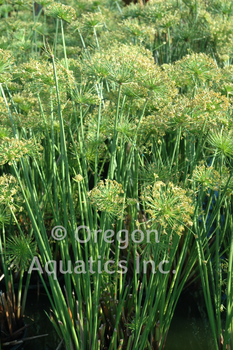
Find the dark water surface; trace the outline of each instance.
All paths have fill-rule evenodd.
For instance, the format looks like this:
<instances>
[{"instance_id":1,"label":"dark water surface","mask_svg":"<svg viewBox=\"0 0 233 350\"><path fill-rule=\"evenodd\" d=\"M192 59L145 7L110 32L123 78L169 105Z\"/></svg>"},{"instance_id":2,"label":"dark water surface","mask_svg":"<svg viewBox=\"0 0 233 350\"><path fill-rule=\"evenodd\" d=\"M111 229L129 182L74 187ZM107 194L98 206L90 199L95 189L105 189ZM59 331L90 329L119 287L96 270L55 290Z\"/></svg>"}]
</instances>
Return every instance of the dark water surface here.
<instances>
[{"instance_id":1,"label":"dark water surface","mask_svg":"<svg viewBox=\"0 0 233 350\"><path fill-rule=\"evenodd\" d=\"M205 309L203 294L199 291L193 292L189 291L181 295L180 299L177 305L174 316L172 320L166 343L165 350L213 350L214 348L212 335L207 316Z\"/></svg>"},{"instance_id":2,"label":"dark water surface","mask_svg":"<svg viewBox=\"0 0 233 350\"><path fill-rule=\"evenodd\" d=\"M28 294L27 303L25 313L25 317L24 319L26 324L31 324L27 332L27 337L31 337L46 334L48 334L48 336L40 338L34 340L26 341L22 349L27 350L55 350L60 342L60 340L57 335L51 322L45 312L45 311L50 315L50 304L47 296L45 292L40 293L39 298L36 292L28 290ZM64 347L61 347L60 350L64 350Z\"/></svg>"},{"instance_id":3,"label":"dark water surface","mask_svg":"<svg viewBox=\"0 0 233 350\"><path fill-rule=\"evenodd\" d=\"M180 301L178 302L174 317L172 321L167 340L165 350L212 350L213 348L212 336L204 306L203 296L200 294L187 292L181 296ZM45 350L56 350L57 347L60 341L50 321L44 311L46 311L49 315L50 309L50 305L47 297L45 293L40 294L38 299L36 292L29 291L25 313L25 323L32 325L28 330L27 337L31 336L40 335L48 333L48 336L25 342L23 349L26 350L36 349ZM64 350L63 346L59 349Z\"/></svg>"}]
</instances>

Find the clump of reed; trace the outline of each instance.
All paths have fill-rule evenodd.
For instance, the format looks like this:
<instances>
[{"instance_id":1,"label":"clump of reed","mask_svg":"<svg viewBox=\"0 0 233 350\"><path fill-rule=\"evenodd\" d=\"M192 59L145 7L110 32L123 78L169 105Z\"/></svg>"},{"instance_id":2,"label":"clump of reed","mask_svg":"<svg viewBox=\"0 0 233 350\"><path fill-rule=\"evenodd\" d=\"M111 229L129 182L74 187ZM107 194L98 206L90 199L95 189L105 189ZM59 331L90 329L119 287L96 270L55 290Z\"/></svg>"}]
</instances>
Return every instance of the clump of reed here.
<instances>
[{"instance_id":1,"label":"clump of reed","mask_svg":"<svg viewBox=\"0 0 233 350\"><path fill-rule=\"evenodd\" d=\"M201 283L216 350L232 347L232 224L231 220L232 184L232 6L229 0L203 1L170 1L152 0L126 6L120 1L66 1L62 2L38 1L38 10L31 1L7 1L0 6L0 14L4 19L0 24L0 158L1 169L0 190L1 254L8 295L2 296L2 312L11 305L12 313L22 316L26 301L26 287L21 309L21 298L23 275L30 284L29 262L33 261L48 294L52 311L50 317L59 336L64 342L67 349L107 349L112 350L163 349L177 302L184 288L198 278ZM7 277L7 256L20 275L20 285L17 306L12 301L14 276ZM57 281L58 270L64 275L64 284ZM44 275L46 270L51 290L46 287Z\"/></svg>"}]
</instances>

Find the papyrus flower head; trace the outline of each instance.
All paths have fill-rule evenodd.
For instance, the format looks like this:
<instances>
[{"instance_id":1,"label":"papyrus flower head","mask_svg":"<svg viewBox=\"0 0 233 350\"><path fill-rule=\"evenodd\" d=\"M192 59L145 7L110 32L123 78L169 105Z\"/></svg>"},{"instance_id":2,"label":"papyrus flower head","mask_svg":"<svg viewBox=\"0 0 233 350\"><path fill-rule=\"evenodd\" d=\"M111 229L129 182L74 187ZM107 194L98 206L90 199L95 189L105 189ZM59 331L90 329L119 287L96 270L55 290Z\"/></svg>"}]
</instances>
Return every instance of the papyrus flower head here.
<instances>
[{"instance_id":1,"label":"papyrus flower head","mask_svg":"<svg viewBox=\"0 0 233 350\"><path fill-rule=\"evenodd\" d=\"M76 16L76 13L74 9L70 6L65 5L60 3L54 2L49 6L47 7L46 12L47 15L58 19L64 20L64 21L69 23L74 20L75 20Z\"/></svg>"},{"instance_id":2,"label":"papyrus flower head","mask_svg":"<svg viewBox=\"0 0 233 350\"><path fill-rule=\"evenodd\" d=\"M148 185L145 189L142 196L142 200L144 201L145 205L146 212L149 216L148 223L155 224L159 226L163 229L163 233L167 233L173 231L180 235L185 229L185 227L189 227L193 225L192 217L194 213L194 208L192 196L192 191L186 190L170 182L167 184L161 181L155 181L154 185ZM157 176L155 173L155 177L157 180Z\"/></svg>"},{"instance_id":3,"label":"papyrus flower head","mask_svg":"<svg viewBox=\"0 0 233 350\"><path fill-rule=\"evenodd\" d=\"M96 187L91 190L88 194L91 204L96 206L97 210L104 212L111 216L121 218L124 213L126 206L124 199L124 192L121 184L114 180L105 179L105 181L101 180Z\"/></svg>"},{"instance_id":4,"label":"papyrus flower head","mask_svg":"<svg viewBox=\"0 0 233 350\"><path fill-rule=\"evenodd\" d=\"M4 175L0 176L0 204L1 206L5 206L14 205L17 200L19 197L19 193L20 189L18 183L17 184L17 179L13 176L9 174L2 174ZM14 209L16 208L11 208Z\"/></svg>"},{"instance_id":5,"label":"papyrus flower head","mask_svg":"<svg viewBox=\"0 0 233 350\"><path fill-rule=\"evenodd\" d=\"M221 178L219 173L211 166L207 166L203 164L201 164L196 166L193 172L192 177L189 181L196 182L198 186L196 187L202 186L203 190L207 190L211 189L215 191L218 191L221 184Z\"/></svg>"},{"instance_id":6,"label":"papyrus flower head","mask_svg":"<svg viewBox=\"0 0 233 350\"><path fill-rule=\"evenodd\" d=\"M0 83L2 83L8 81L10 78L10 73L12 66L14 60L10 51L6 50L0 49Z\"/></svg>"},{"instance_id":7,"label":"papyrus flower head","mask_svg":"<svg viewBox=\"0 0 233 350\"><path fill-rule=\"evenodd\" d=\"M13 269L18 270L18 269L23 270L25 270L28 266L33 257L36 253L37 246L35 241L33 241L32 237L28 237L26 236L24 237L15 235L15 236L8 238L6 242L6 254L8 261L10 265L13 265Z\"/></svg>"},{"instance_id":8,"label":"papyrus flower head","mask_svg":"<svg viewBox=\"0 0 233 350\"><path fill-rule=\"evenodd\" d=\"M0 165L5 165L3 164L9 163L9 165L11 165L13 161L18 161L22 157L26 155L32 156L36 154L36 152L43 149L43 148L40 144L35 145L34 141L30 140L21 140L13 138L6 137L1 140L0 141Z\"/></svg>"}]
</instances>

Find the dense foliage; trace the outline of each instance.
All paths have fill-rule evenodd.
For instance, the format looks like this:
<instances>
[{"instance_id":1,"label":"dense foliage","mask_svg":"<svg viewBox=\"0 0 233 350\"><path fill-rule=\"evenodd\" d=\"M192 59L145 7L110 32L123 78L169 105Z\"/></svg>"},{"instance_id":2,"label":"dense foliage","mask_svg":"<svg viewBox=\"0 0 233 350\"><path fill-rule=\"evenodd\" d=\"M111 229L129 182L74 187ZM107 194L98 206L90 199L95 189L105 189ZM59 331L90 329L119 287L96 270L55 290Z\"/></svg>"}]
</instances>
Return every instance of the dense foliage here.
<instances>
[{"instance_id":1,"label":"dense foliage","mask_svg":"<svg viewBox=\"0 0 233 350\"><path fill-rule=\"evenodd\" d=\"M110 350L163 349L177 302L184 287L200 281L213 336L213 349L233 349L232 329L233 311L233 277L232 273L233 253L232 201L233 113L233 3L229 0L151 0L128 5L118 0L68 0L61 3L48 0L34 2L26 0L0 0L0 222L1 230L0 241L1 265L6 291L0 295L0 323L4 324L4 338L1 332L2 343L11 340L13 334L8 312L11 303L13 283L20 283L16 309L18 321L23 316L30 277L38 272L46 288L46 278L52 288L47 290L53 312L49 317L67 349L106 349ZM23 280L26 284L22 299ZM32 271L32 262L38 271Z\"/></svg>"}]
</instances>

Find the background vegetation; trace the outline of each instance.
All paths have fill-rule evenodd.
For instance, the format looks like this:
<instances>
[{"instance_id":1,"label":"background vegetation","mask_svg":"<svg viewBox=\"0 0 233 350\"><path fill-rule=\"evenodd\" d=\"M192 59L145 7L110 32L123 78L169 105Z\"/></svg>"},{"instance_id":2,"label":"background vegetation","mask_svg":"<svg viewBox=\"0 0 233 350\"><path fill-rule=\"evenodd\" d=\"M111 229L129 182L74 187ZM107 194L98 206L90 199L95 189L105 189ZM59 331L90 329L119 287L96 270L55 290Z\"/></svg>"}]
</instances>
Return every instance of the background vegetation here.
<instances>
[{"instance_id":1,"label":"background vegetation","mask_svg":"<svg viewBox=\"0 0 233 350\"><path fill-rule=\"evenodd\" d=\"M0 0L0 156L1 174L0 178L1 268L5 289L0 298L1 345L18 337L17 330L24 311L28 287L37 273L27 274L33 257L37 256L43 269L39 274L48 294L53 313L49 316L57 332L67 349L123 349L128 350L163 349L177 302L183 289L187 286L201 284L214 341L214 349L233 349L232 331L233 259L232 196L233 191L232 170L233 142L232 136L233 46L233 2L226 0L156 0L124 6L124 2L109 0L88 0L55 2L48 0L35 2L18 0L6 1ZM91 230L91 239L87 243L76 240L76 228L81 225ZM141 231L156 230L159 242L142 239ZM95 230L113 230L112 243L107 243L100 231L95 240ZM111 273L96 271L111 259ZM64 227L67 234L63 240L58 240L62 231L51 231L56 226ZM158 271L160 261L166 261L166 275ZM135 233L137 239L126 241L126 231ZM87 234L84 228L79 236L84 242ZM17 298L13 293L16 283L18 287ZM94 274L90 268L90 257L94 261L92 266ZM52 260L49 270L45 264ZM127 272L122 268L124 260ZM57 262L57 274L53 271ZM143 260L152 262L145 265Z\"/></svg>"}]
</instances>

